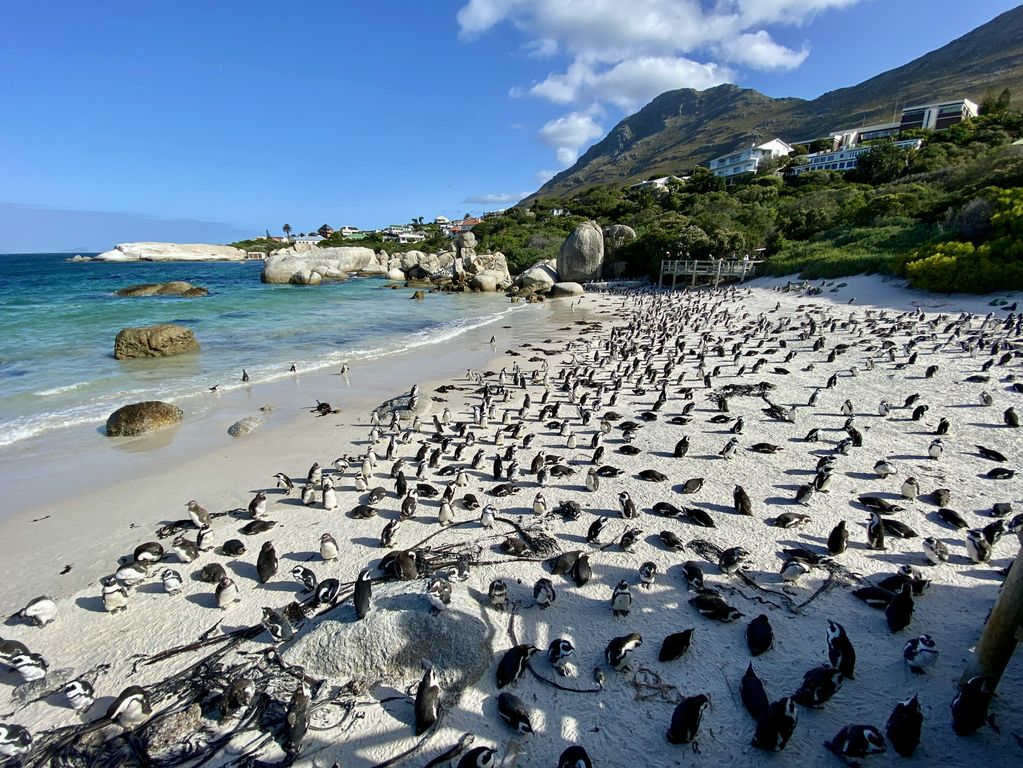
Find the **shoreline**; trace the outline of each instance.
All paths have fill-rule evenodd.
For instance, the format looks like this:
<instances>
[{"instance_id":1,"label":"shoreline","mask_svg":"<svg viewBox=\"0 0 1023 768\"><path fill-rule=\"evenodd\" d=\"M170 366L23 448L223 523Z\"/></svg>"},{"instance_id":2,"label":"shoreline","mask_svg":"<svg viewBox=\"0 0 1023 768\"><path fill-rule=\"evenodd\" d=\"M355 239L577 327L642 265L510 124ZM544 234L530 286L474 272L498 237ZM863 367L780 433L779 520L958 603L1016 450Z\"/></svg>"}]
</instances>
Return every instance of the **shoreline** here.
<instances>
[{"instance_id":1,"label":"shoreline","mask_svg":"<svg viewBox=\"0 0 1023 768\"><path fill-rule=\"evenodd\" d=\"M636 324L637 350L599 360L612 327L642 317L656 299L597 294L539 305L532 322L511 322L492 349L487 326L466 343L489 370L551 371L495 395L496 418L468 429L479 441L456 460L445 454L440 466L466 467L477 448L487 456L463 489L496 506L505 522L484 531L475 512L457 505L455 529L438 527L438 500L420 500L418 515L404 523L393 546L462 547L473 559L466 581L452 579L452 607L436 615L425 595L427 579L375 584L373 610L361 624L347 603L302 623L297 640L274 644L264 631L224 657L234 674L250 669L266 679L265 651L277 646L286 661L327 682L315 702L352 683L362 718L352 727L309 731L301 761L326 766L339 756L356 768L378 765L414 745L410 702L401 693L422 676L421 661L442 654L443 685L463 659L443 657L460 628L482 627L485 638L474 663L484 671L459 693L444 687L445 717L413 764L422 764L468 732L507 756L522 750L526 765L553 765L567 744L584 744L596 765L619 767L624 742L644 765L689 760L690 750L665 743L664 735L678 697L707 692L714 704L704 715L699 765L716 765L741 753L745 765L770 767L778 757L750 748L754 725L735 691L750 659L743 628L759 613L770 617L776 646L752 662L773 698L793 692L808 669L827 663L826 622L841 621L858 653L856 673L823 708L804 708L784 757L808 765L831 759L821 745L846 724L869 723L882 728L893 704L918 693L926 715L918 761L1000 766L1017 762L1023 714L1010 705L1023 690L1023 658L1016 654L992 706L1001 726L964 739L952 733L948 703L1000 583L998 572L1017 552L1016 536L1007 533L987 564L967 558L964 534L939 522L930 494L939 485L952 488L952 505L978 527L989 522L991 501L1019 501L1017 483L983 478L992 465L971 451L974 441L1005 452L1015 469L1023 452L1023 433L998 424L1003 407L1019 402L1006 382L1020 363L991 371L995 409L975 402L982 385L963 381L989 357L940 344L942 328L963 310L975 313L975 331L991 297L928 297L875 276L827 282L821 295L781 290L786 280L760 279L728 293L704 291L673 298L694 310ZM363 567L373 570L390 548L380 545L381 527L398 517L389 462L382 457L368 483L388 489L377 517L356 520L349 511L367 496L354 488L354 466L337 479L340 508L306 507L272 488L274 471L302 479L311 464L367 451L369 423L353 402L338 416L301 415L154 474L131 478L56 506L39 522L0 521L9 613L53 585L60 613L47 629L9 623L2 633L48 658L53 670L81 675L112 663L96 684L98 700L88 723L127 685L153 686L199 661L193 653L133 669L132 658L259 625L263 608L305 599L289 571L298 564L349 586ZM105 614L97 581L163 524L184 518L184 502L191 498L224 517L214 521L214 549L188 564L170 553L130 595L126 613ZM437 354L437 378L378 372L371 408L419 381L422 397L442 397L456 422L470 421L480 388ZM559 691L527 675L511 686L533 716L534 735L515 735L496 713L496 662L514 641L542 649L532 662L537 675L588 695ZM906 563L930 580L906 631L890 633L882 613L854 598L851 589L889 574ZM581 586L544 568L539 554L516 559L497 545L517 528L550 535L564 552L582 550L591 557L592 580ZM796 412L796 423L770 420L755 397L734 396L725 415L711 401L697 369L701 338L720 370L713 385L769 380L772 401ZM816 568L792 584L779 575L779 551L798 545L819 553L837 519L848 521L849 548L834 558L844 576L829 586L829 570ZM536 442L519 450L519 487L507 497L494 497L490 460L515 439L497 437L506 412L514 425L525 393L533 399L522 433ZM860 493L874 493L908 508L897 518L920 532L916 539L890 538L883 552L866 546ZM349 638L355 651L376 659L382 648L416 654L394 668L331 676L315 663L346 649L315 646L329 638ZM730 624L704 619L694 608L680 569L686 559L702 563L708 584L744 615ZM260 489L268 489L269 532L245 538L247 554L230 560L218 548L249 519L241 510ZM661 328L687 343L667 382L667 402L652 420L643 419L661 388L643 381L645 357L659 376L672 343L657 351ZM28 705L12 719L37 733L79 722L55 697ZM903 643L926 632L935 636L941 655L925 676L911 675L902 658ZM703 560L702 544L749 549L745 573L761 592ZM239 586L241 601L222 612L198 569L221 562ZM630 673L610 669L603 653L609 639L632 632L644 637ZM793 494L826 455L838 460L831 486L806 505L794 505ZM592 370L609 390L588 426L577 416L578 395L597 396L597 389L564 387L563 374L585 379ZM611 420L600 462L622 470L589 493L583 485L604 414ZM576 645L573 674L559 678L541 651L559 636ZM528 469L538 450L559 458L575 475L541 483ZM694 627L693 647L678 661L657 660L664 637ZM865 436L864 446L839 453L846 397ZM581 504L579 519L538 518L531 504L540 492L551 510L567 499ZM271 540L280 558L279 572L263 585L256 580L256 553ZM664 500L709 514L715 528L651 511ZM940 462L926 455L935 422L946 414L954 422ZM921 538L937 536L953 553L942 566L922 565ZM632 585L631 614L612 617L610 594L620 579ZM532 587L539 577L552 577L558 599L546 610L538 608ZM738 452L727 461L718 454L737 416L746 420ZM427 417L423 430L397 452L413 467L418 446L435 444ZM158 573L169 566L186 576L182 596L165 595ZM507 583L511 610L490 607L487 586L497 577ZM905 344L933 324L936 337L919 343L920 361L907 370ZM338 560L324 561L316 550L322 532L334 534L342 550ZM422 646L388 633L407 619L427 636ZM753 501L752 516L735 514L731 491L741 483ZM921 424L901 403L914 392L932 407ZM827 348L816 351L799 327L815 317ZM768 521L788 511L808 516L799 528L777 528ZM903 501L898 488L910 473L922 482L919 498ZM871 470L878 456L897 463L899 474L883 480ZM588 542L587 531L599 515L610 519L599 546ZM287 705L295 680L286 678L267 693ZM641 586L636 571L645 560L658 567L651 587ZM657 532L671 530L687 545L684 552L668 550ZM632 552L620 547L619 536L633 524L641 530ZM806 400L832 374L839 383L811 407ZM0 707L16 710L19 688L0 688ZM629 492L640 515L623 520L619 493ZM454 476L430 469L422 480L442 489ZM671 450L681 434L693 438L690 453L677 459ZM630 452L620 427L642 419ZM901 760L891 749L871 764L894 767ZM314 396L302 375L292 402ZM705 478L702 490L682 496L683 482ZM717 344L744 346L744 355L711 352ZM615 370L634 356L642 364L623 377ZM755 374L737 372L762 357L771 361ZM764 439L782 448L766 454L749 450ZM894 340L896 360L888 360L879 343ZM894 405L890 418L877 415L880 398ZM545 400L563 405L560 414L541 413ZM653 468L668 476L648 483L641 473ZM593 669L601 669L607 681L593 689ZM809 428L820 428L820 442L804 441ZM941 364L934 378L923 377L929 362ZM833 360L826 359L841 343L850 346ZM565 437L562 419L579 441Z\"/></svg>"},{"instance_id":2,"label":"shoreline","mask_svg":"<svg viewBox=\"0 0 1023 768\"><path fill-rule=\"evenodd\" d=\"M68 593L96 579L95 569L106 556L79 558L70 575L59 575L60 567L50 566L29 585L14 575L38 557L49 562L68 546L88 548L89 535L54 542L50 531L93 509L118 509L120 513L103 522L129 532L124 541L136 535L134 526L152 527L154 513L165 522L184 516L184 502L192 498L210 498L226 491L211 475L210 467L230 467L230 475L246 482L245 489L231 489L226 508L245 507L256 488L273 483L273 474L286 467L289 475L308 469L294 465L299 456L322 452L337 432L341 441L368 429L370 411L419 382L423 393L444 385L468 386L464 371L513 365L515 359L503 351L524 341L534 343L550 336L554 326L585 317L586 308L571 307L578 298L523 305L520 309L471 328L451 339L386 354L353 366L348 386L332 366L227 390L223 395L196 396L197 404L179 424L136 438L107 438L103 428L71 427L75 440L46 439L27 450L0 452L0 476L9 485L0 522L0 577L6 576L22 588L14 590L20 600L28 600L37 592ZM265 416L265 422L246 436L237 439L227 435L227 427L246 416ZM312 413L316 399L330 403L342 413L320 418ZM165 502L160 498L178 484L179 475L190 478L177 493L181 501ZM146 500L139 511L126 514L123 497ZM274 410L266 415L258 409L265 404L274 404ZM60 566L77 558L65 555ZM498 336L497 345L488 343L491 336Z\"/></svg>"}]
</instances>

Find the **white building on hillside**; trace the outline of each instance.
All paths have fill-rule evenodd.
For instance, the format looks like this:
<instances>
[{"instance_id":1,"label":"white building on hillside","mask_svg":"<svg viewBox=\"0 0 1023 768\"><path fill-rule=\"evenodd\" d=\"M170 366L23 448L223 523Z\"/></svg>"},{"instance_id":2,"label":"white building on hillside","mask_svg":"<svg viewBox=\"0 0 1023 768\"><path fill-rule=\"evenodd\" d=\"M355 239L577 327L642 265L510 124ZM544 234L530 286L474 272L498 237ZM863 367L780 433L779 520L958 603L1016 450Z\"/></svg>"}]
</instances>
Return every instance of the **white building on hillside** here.
<instances>
[{"instance_id":1,"label":"white building on hillside","mask_svg":"<svg viewBox=\"0 0 1023 768\"><path fill-rule=\"evenodd\" d=\"M397 235L397 241L400 243L416 243L425 241L427 237L423 232L402 232Z\"/></svg>"},{"instance_id":2,"label":"white building on hillside","mask_svg":"<svg viewBox=\"0 0 1023 768\"><path fill-rule=\"evenodd\" d=\"M862 145L857 147L836 150L829 152L820 152L807 155L805 163L793 166L790 171L796 175L813 171L820 171L831 170L844 172L857 168L859 156L870 151L874 145ZM918 150L922 144L922 139L914 139L894 142L895 146L903 149Z\"/></svg>"},{"instance_id":3,"label":"white building on hillside","mask_svg":"<svg viewBox=\"0 0 1023 768\"><path fill-rule=\"evenodd\" d=\"M670 181L682 182L687 181L689 177L681 177L671 175L658 178L644 180L629 186L633 189L640 188L650 188L654 191L662 190L666 190Z\"/></svg>"},{"instance_id":4,"label":"white building on hillside","mask_svg":"<svg viewBox=\"0 0 1023 768\"><path fill-rule=\"evenodd\" d=\"M793 151L791 146L777 138L763 144L713 159L709 164L709 168L716 176L727 178L746 173L756 173L759 166L762 161L782 156L788 156Z\"/></svg>"},{"instance_id":5,"label":"white building on hillside","mask_svg":"<svg viewBox=\"0 0 1023 768\"><path fill-rule=\"evenodd\" d=\"M920 129L927 130L941 130L978 115L978 105L967 99L959 99L951 101L910 107L903 109L900 124L900 130Z\"/></svg>"}]
</instances>

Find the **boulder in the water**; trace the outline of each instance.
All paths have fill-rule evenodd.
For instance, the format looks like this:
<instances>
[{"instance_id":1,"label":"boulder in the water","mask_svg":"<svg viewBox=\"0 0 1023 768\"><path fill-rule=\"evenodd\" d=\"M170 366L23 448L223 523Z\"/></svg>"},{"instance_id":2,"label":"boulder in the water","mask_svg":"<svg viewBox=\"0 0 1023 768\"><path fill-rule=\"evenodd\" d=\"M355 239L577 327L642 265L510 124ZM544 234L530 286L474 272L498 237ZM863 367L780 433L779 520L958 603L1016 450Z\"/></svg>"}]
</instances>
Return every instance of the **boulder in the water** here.
<instances>
[{"instance_id":1,"label":"boulder in the water","mask_svg":"<svg viewBox=\"0 0 1023 768\"><path fill-rule=\"evenodd\" d=\"M171 404L159 401L145 401L124 406L113 413L106 422L107 436L134 436L143 435L179 422L183 419L183 410Z\"/></svg>"},{"instance_id":2,"label":"boulder in the water","mask_svg":"<svg viewBox=\"0 0 1023 768\"><path fill-rule=\"evenodd\" d=\"M191 330L182 326L171 324L161 324L155 326L126 328L120 331L115 338L114 349L114 357L119 360L135 358L146 358L171 356L199 350L199 343Z\"/></svg>"}]
</instances>

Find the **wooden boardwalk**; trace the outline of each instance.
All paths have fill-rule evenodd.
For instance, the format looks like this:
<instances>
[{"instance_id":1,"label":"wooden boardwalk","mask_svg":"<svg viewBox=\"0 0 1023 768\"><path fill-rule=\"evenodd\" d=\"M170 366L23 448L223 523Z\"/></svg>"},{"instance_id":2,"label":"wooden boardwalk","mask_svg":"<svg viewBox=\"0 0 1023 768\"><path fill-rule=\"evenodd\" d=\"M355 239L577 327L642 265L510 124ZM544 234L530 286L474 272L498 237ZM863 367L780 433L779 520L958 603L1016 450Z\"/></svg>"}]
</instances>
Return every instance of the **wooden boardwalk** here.
<instances>
[{"instance_id":1,"label":"wooden boardwalk","mask_svg":"<svg viewBox=\"0 0 1023 768\"><path fill-rule=\"evenodd\" d=\"M665 277L671 275L671 288L675 288L678 276L691 277L690 286L696 286L701 279L716 286L723 280L733 280L743 281L754 274L756 266L760 261L746 259L740 260L723 260L719 259L701 260L666 260L661 261L658 285L663 286Z\"/></svg>"}]
</instances>

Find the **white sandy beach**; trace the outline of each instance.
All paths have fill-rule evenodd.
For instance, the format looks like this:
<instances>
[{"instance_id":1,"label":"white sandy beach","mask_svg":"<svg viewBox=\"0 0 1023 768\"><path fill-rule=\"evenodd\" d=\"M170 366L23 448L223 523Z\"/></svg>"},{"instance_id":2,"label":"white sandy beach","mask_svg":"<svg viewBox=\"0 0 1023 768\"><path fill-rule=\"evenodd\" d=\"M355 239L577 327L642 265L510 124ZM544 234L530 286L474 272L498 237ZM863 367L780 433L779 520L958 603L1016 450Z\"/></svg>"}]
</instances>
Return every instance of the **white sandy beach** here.
<instances>
[{"instance_id":1,"label":"white sandy beach","mask_svg":"<svg viewBox=\"0 0 1023 768\"><path fill-rule=\"evenodd\" d=\"M989 383L967 383L990 354L969 355L952 343L934 352L961 311L1005 319L990 297L944 297L909 291L899 281L859 277L829 282L819 295L778 291L787 281L762 279L740 287L717 306L735 329L766 319L775 334L729 335L723 315L695 316L683 334L688 356L673 369L666 403L653 422L639 419L657 398L665 357L654 356L657 380L638 395L633 374L585 427L556 380L564 369L582 376L614 326L630 320L634 300L605 294L551 301L514 312L506 322L476 329L445 345L353 369L349 387L332 370L225 394L206 417L120 449L107 446L95 471L86 452L68 453L56 477L52 458L31 455L2 469L29 489L45 482L62 486L42 504L21 492L0 525L0 565L7 615L44 593L58 602L57 620L42 629L11 620L0 634L42 655L50 666L46 680L21 686L14 672L0 672L0 721L26 726L43 746L46 732L82 722L54 689L75 676L92 677L98 698L84 720L97 721L120 690L138 684L153 692L155 720L199 698L163 682L193 665L217 645L133 669L134 661L199 639L258 625L264 606L279 608L306 598L289 571L298 564L347 585L388 552L379 543L382 527L399 513L383 437L375 447L381 458L368 485L388 489L375 518L355 520L347 513L366 496L353 488L356 463L337 481L340 509L307 508L274 488L273 473L284 471L299 484L315 461L330 475L334 458L367 453L370 409L420 383L423 399L449 384L411 443L398 446L412 483L419 443L433 436L432 415L450 407L455 423L471 420L479 386L466 380L465 369L512 373L515 364L529 374L550 362L550 388L534 382L497 399L496 417L457 463L445 455L440 464L465 466L480 447L487 458L455 498L471 492L517 524L552 536L562 551L588 550L594 576L583 588L549 572L534 554L517 560L496 546L515 529L501 521L490 532L474 522L444 530L437 524L437 500L420 499L418 516L400 529L393 549L409 549L430 535L434 551L457 543L473 560L447 611L432 614L424 580L374 583L374 611L360 623L347 603L303 622L279 653L315 681L313 725L294 761L305 765L377 766L413 747L412 704L402 693L421 676L409 648L434 652L443 688L441 721L406 765L423 765L467 734L502 754L505 766L553 766L569 744L585 745L595 766L770 765L781 759L801 765L840 764L822 745L847 724L884 725L894 704L918 693L925 717L918 764L1009 766L1023 761L1023 713L1013 704L1023 693L1023 658L1013 658L991 707L997 725L965 738L953 734L948 704L1019 541L1010 533L995 544L992 562L977 565L966 557L965 535L936 519L930 492L950 488L952 506L975 528L988 524L993 503L1010 502L1023 513L1020 479L991 480L982 476L996 464L977 456L977 443L999 451L1019 471L1023 432L1003 425L1004 409L1023 405L1005 377L1023 378L1022 357L991 369ZM856 673L821 710L801 707L794 737L779 757L749 746L755 724L739 700L739 682L751 659L742 631L761 612L775 628L775 647L752 662L773 700L793 693L807 670L826 663L828 619L844 624L857 653ZM261 488L268 492L270 532L240 537L247 514L220 516L213 524L214 549L185 565L171 551L130 594L126 612L106 614L98 583L164 524L184 518L189 498L215 513L243 509ZM558 677L542 652L531 660L537 674L575 691L562 691L527 674L510 688L530 710L534 735L516 735L496 714L495 668L511 643L509 627L517 640L542 649L559 636L575 644L574 676ZM767 419L760 398L732 397L728 416L746 421L733 459L719 458L733 422L718 424L693 355L704 335L727 354L706 356L708 369L722 365L711 386L769 381L771 402L796 410L795 424ZM911 563L933 583L917 600L909 629L891 635L883 615L849 592ZM521 436L536 435L531 448L519 450L519 489L506 498L492 498L491 459L508 447L494 445L505 409L514 423L526 392L533 401ZM846 574L817 595L829 572L817 567L793 586L781 583L779 550L798 545L826 555L827 535L842 518L848 522L849 549L834 559ZM608 410L639 423L635 456L623 455L621 430L612 427L601 463L624 470L591 494L582 482L592 464L590 442ZM867 549L861 494L878 494L907 508L897 515L919 538L887 538L885 551ZM841 405L849 399L865 443L838 457L832 484L802 507L791 500L844 435ZM745 616L732 624L707 620L694 610L679 566L686 560L702 562L708 583ZM218 682L243 674L268 680L270 636L264 630L219 658ZM678 696L710 695L696 751L664 740ZM702 560L693 540L750 550L746 575L766 593ZM204 565L221 562L240 587L240 601L224 612L217 608L212 586L193 577ZM901 657L904 642L926 632L934 636L941 654L926 675L912 675ZM608 640L633 632L643 637L629 673L613 671L603 658ZM926 315L892 331L897 361L890 363L867 319L918 311ZM539 488L528 466L539 449L559 457L576 472ZM659 500L706 510L717 526L704 528L650 511ZM240 441L226 437L226 426L266 403L276 407L265 425ZM676 662L656 660L664 636L695 627L692 648ZM260 586L253 565L265 540L272 540L281 562L275 578ZM487 661L475 676L456 668L448 655L477 631L483 640L465 666ZM249 723L209 765L229 765L259 733L258 723ZM611 590L624 578L635 599L628 617L612 617ZM920 541L937 536L952 552L947 564L927 566ZM287 706L295 680L278 674L261 693ZM558 599L542 612L533 599L533 584L541 577L552 579ZM497 577L507 582L512 610L490 608L487 589ZM940 460L926 455L941 416L952 421ZM158 574L169 566L184 576L183 595L165 595ZM783 530L764 522L788 511L811 516L804 527ZM798 332L812 312L826 345L818 352ZM734 514L731 493L742 484L754 504L752 518ZM325 563L317 552L324 531L342 545L339 559ZM601 514L611 518L600 545L587 543L587 528ZM329 676L326 667L355 671L361 659L377 666L359 679ZM668 551L657 536L667 528L689 545L685 554ZM582 517L566 523L553 509L569 499L582 505ZM659 568L652 588L640 587L637 568L649 560ZM232 538L244 539L248 552L235 561L218 548ZM919 422L901 404L914 392L929 409ZM633 525L643 530L633 553L614 542ZM567 419L579 442L574 450L549 422ZM342 409L322 419L305 411L318 398ZM623 521L618 496L628 491L641 515ZM921 497L899 501L906 476L920 480ZM889 458L899 473L881 480L872 469L878 458ZM907 368L904 343L919 335L919 361ZM839 380L810 408L807 398L835 372ZM539 490L553 512L539 521L531 506ZM561 415L537 420L545 390ZM451 478L428 468L422 481L442 490ZM596 383L615 386L614 360L596 373ZM705 483L695 495L677 493L681 483L701 476ZM671 450L684 434L692 440L688 455L676 460ZM867 764L892 765L903 761L891 748ZM636 474L650 468L668 475L665 482L643 482ZM455 504L456 522L474 521L480 514ZM783 448L770 456L747 450L761 441ZM756 374L734 375L762 357L768 361ZM268 744L259 757L278 762L281 748ZM400 634L412 612L418 637ZM694 402L687 425L669 423ZM803 442L810 428L820 428L820 443ZM882 399L893 405L889 418L877 415ZM607 677L603 690L592 679L596 667ZM981 406L980 391L990 391L994 405ZM850 348L827 362L838 343Z\"/></svg>"}]
</instances>

